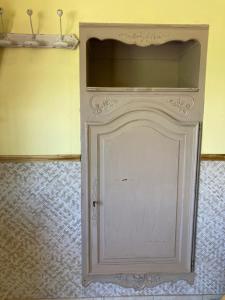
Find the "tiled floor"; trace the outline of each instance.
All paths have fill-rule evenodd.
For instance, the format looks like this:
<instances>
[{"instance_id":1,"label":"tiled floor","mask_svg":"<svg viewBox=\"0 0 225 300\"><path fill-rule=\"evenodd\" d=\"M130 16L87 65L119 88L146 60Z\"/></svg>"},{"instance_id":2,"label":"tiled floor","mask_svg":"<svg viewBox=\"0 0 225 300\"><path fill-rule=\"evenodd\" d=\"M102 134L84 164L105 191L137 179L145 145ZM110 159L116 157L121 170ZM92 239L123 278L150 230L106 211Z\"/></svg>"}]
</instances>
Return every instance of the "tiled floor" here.
<instances>
[{"instance_id":1,"label":"tiled floor","mask_svg":"<svg viewBox=\"0 0 225 300\"><path fill-rule=\"evenodd\" d=\"M177 295L173 300L188 300L187 296L183 297L179 295L200 295L200 299L190 296L189 299L208 300L219 300L218 296L202 297L201 294L225 294L225 288L225 218L224 214L225 208L225 162L201 162L200 187L197 230L195 280L193 286L182 280L173 283L166 282L155 287L136 290L111 284L94 283L83 288L81 279L82 269L81 252L80 163L70 162L26 163L2 163L0 167L0 262L1 269L0 274L0 300L61 299L59 300L97 297L131 297L144 296L139 300L161 300L162 296L154 299L153 295Z\"/></svg>"},{"instance_id":2,"label":"tiled floor","mask_svg":"<svg viewBox=\"0 0 225 300\"><path fill-rule=\"evenodd\" d=\"M222 295L180 295L178 296L140 296L120 297L109 297L89 298L72 298L54 299L57 300L220 300L222 297ZM49 299L35 299L38 300L51 300Z\"/></svg>"}]
</instances>

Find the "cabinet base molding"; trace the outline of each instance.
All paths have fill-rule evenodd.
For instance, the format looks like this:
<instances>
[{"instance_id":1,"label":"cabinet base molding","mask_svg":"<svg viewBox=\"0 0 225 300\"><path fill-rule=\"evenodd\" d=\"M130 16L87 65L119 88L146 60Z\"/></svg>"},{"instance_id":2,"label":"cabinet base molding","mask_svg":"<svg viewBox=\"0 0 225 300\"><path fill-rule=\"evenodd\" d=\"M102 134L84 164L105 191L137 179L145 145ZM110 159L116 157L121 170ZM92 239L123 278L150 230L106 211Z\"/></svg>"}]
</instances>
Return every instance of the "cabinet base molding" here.
<instances>
[{"instance_id":1,"label":"cabinet base molding","mask_svg":"<svg viewBox=\"0 0 225 300\"><path fill-rule=\"evenodd\" d=\"M95 282L108 283L116 284L126 288L133 288L137 290L145 288L151 288L163 283L167 282L171 282L174 283L181 280L187 281L188 283L192 285L194 283L195 273L170 274L162 273L164 274L156 273L149 273L145 274L125 274L111 275L107 275L101 276L103 275L85 276L85 277L82 282L83 286L87 287L90 284Z\"/></svg>"}]
</instances>

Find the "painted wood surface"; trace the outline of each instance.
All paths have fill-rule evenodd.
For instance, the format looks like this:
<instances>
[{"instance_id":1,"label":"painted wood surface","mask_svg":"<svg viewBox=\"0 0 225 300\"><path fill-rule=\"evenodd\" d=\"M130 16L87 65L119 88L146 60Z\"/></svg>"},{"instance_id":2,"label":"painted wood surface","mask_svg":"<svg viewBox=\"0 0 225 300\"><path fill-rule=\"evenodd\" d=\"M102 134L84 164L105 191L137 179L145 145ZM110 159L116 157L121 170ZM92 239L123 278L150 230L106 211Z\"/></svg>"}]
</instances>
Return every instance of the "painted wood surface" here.
<instances>
[{"instance_id":1,"label":"painted wood surface","mask_svg":"<svg viewBox=\"0 0 225 300\"><path fill-rule=\"evenodd\" d=\"M136 287L152 286L169 280L174 281L182 279L192 282L194 277L195 230L198 184L198 168L200 155L201 125L203 117L204 89L207 37L207 27L152 26L110 25L89 24L80 26L81 108L82 176L83 285L88 285L91 281L115 282L125 286ZM181 72L186 73L187 77L180 76L180 88L177 84L168 88L167 79L156 88L155 86L144 87L139 84L145 78L139 78L139 83L134 81L131 86L122 86L119 76L111 81L110 76L117 76L117 71L110 65L115 57L122 58L131 64L137 57L142 58L149 54L145 47L152 45L166 45L158 52L151 48L150 53L163 58L177 59L180 54L176 46L189 41L197 41L201 46L200 59L197 48L193 47L191 56L186 48L182 56L184 60L179 67ZM121 48L113 47L106 51L98 51L97 47L93 50L89 41L94 38L98 40L98 44L108 39L123 42ZM88 57L95 57L94 74L88 67ZM98 68L97 61L109 57L108 66ZM195 61L196 68L190 70L187 61ZM132 71L122 66L126 76L133 76ZM94 76L97 81L96 87L89 79ZM180 40L181 44L174 43L168 46L167 42ZM194 86L185 86L186 77ZM144 76L141 70L140 77Z\"/></svg>"},{"instance_id":2,"label":"painted wood surface","mask_svg":"<svg viewBox=\"0 0 225 300\"><path fill-rule=\"evenodd\" d=\"M91 231L92 264L90 272L103 273L109 273L140 272L187 272L191 272L192 220L189 216L193 213L194 199L195 168L190 168L196 164L196 151L198 136L198 124L183 125L155 112L139 111L128 113L107 124L89 125L90 154L90 184L92 212ZM157 160L151 159L157 156ZM94 206L93 202L98 202Z\"/></svg>"}]
</instances>

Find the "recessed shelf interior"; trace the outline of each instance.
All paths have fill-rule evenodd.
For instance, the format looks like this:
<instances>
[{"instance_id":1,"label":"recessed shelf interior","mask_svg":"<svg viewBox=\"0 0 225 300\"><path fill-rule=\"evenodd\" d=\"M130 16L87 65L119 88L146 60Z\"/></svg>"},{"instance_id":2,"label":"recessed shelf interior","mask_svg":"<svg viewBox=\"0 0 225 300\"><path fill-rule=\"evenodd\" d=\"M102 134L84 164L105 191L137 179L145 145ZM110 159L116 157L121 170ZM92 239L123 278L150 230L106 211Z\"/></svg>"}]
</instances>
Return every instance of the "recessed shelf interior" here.
<instances>
[{"instance_id":1,"label":"recessed shelf interior","mask_svg":"<svg viewBox=\"0 0 225 300\"><path fill-rule=\"evenodd\" d=\"M195 40L181 41L172 41L158 45L152 45L144 47L126 44L116 40L111 39L101 40L94 38L87 40L87 87L126 87L130 88L135 87L144 88L198 88L200 61L201 46L199 42Z\"/></svg>"}]
</instances>

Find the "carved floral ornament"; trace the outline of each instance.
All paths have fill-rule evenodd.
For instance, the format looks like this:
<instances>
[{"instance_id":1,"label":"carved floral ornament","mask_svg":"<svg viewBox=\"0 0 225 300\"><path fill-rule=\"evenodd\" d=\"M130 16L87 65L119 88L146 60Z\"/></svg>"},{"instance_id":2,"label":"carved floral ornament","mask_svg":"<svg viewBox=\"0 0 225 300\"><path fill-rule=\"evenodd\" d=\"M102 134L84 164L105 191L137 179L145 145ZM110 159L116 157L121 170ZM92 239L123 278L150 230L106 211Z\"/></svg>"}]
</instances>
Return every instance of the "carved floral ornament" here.
<instances>
[{"instance_id":1,"label":"carved floral ornament","mask_svg":"<svg viewBox=\"0 0 225 300\"><path fill-rule=\"evenodd\" d=\"M120 33L118 34L118 38L124 42L130 44L135 44L142 47L148 46L152 44L161 44L166 42L170 40L171 39L168 34L163 33L149 32L143 31L139 31L141 32L124 33Z\"/></svg>"},{"instance_id":2,"label":"carved floral ornament","mask_svg":"<svg viewBox=\"0 0 225 300\"><path fill-rule=\"evenodd\" d=\"M112 99L110 96L104 95L106 96L98 97L92 97L90 101L91 107L94 113L98 115L101 114L103 114L112 111L115 106L117 102L117 100L116 99Z\"/></svg>"},{"instance_id":3,"label":"carved floral ornament","mask_svg":"<svg viewBox=\"0 0 225 300\"><path fill-rule=\"evenodd\" d=\"M182 280L186 281L193 285L195 275L194 273L180 274L161 274L153 273L149 274L147 273L145 274L122 274L114 275L109 277L105 276L101 278L99 276L96 278L91 278L87 277L87 278L83 280L83 285L86 286L93 282L111 283L116 284L122 286L126 288L133 288L137 290L143 289L149 287L151 288L163 283L168 282L175 282L181 280Z\"/></svg>"},{"instance_id":4,"label":"carved floral ornament","mask_svg":"<svg viewBox=\"0 0 225 300\"><path fill-rule=\"evenodd\" d=\"M182 96L180 97L174 98L170 98L168 101L170 104L178 110L178 112L185 114L188 114L190 110L191 110L194 105L194 101L193 97L187 96Z\"/></svg>"}]
</instances>

